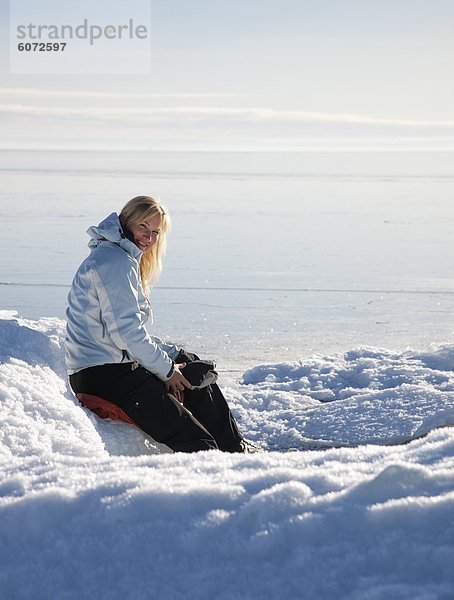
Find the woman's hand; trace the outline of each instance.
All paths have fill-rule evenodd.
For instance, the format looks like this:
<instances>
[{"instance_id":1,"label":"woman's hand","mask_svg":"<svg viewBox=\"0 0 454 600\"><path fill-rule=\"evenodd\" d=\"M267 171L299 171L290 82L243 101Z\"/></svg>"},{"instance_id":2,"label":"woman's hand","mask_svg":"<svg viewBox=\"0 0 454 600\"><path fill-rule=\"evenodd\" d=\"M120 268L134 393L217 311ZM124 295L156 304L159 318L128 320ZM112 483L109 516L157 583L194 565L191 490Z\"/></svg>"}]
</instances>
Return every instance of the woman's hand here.
<instances>
[{"instance_id":1,"label":"woman's hand","mask_svg":"<svg viewBox=\"0 0 454 600\"><path fill-rule=\"evenodd\" d=\"M168 380L164 382L167 390L176 397L179 402L183 404L184 398L184 389L191 389L191 385L187 379L181 374L180 370L186 366L186 363L175 364L175 370L172 376Z\"/></svg>"}]
</instances>

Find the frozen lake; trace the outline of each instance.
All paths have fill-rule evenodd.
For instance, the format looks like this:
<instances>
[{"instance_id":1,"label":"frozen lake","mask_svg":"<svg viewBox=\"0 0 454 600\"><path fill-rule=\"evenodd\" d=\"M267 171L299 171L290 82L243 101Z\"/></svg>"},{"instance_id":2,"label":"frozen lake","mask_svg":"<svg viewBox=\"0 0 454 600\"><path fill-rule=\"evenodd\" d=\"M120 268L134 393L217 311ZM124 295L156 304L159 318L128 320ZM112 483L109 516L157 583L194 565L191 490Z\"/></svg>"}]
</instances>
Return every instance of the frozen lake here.
<instances>
[{"instance_id":1,"label":"frozen lake","mask_svg":"<svg viewBox=\"0 0 454 600\"><path fill-rule=\"evenodd\" d=\"M362 345L377 345L395 349L425 348L432 342L452 342L453 333L454 285L452 256L454 169L453 153L392 152L296 153L198 153L13 151L1 153L0 217L3 225L0 256L1 308L16 310L27 319L48 316L64 317L66 293L75 270L87 252L85 230L138 194L158 195L171 213L173 223L163 275L152 295L155 317L154 333L219 359L227 370L268 362L295 360L311 354L346 350Z\"/></svg>"}]
</instances>

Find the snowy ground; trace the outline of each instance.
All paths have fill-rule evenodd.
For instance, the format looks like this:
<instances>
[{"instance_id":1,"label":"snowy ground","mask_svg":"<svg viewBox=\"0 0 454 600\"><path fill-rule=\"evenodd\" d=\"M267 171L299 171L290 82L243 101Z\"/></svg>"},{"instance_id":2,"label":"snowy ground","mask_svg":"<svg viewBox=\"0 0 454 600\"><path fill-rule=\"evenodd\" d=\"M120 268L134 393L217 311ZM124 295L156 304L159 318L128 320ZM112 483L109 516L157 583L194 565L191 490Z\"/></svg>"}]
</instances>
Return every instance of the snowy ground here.
<instances>
[{"instance_id":1,"label":"snowy ground","mask_svg":"<svg viewBox=\"0 0 454 600\"><path fill-rule=\"evenodd\" d=\"M216 451L192 455L170 454L132 426L100 420L77 405L67 388L61 346L64 324L60 319L23 320L4 310L0 323L0 471L0 598L5 599L197 599L382 600L452 600L454 596L454 428L454 345L440 345L421 351L398 353L366 346L343 354L319 355L297 362L254 366L236 380L231 373L220 382L247 437L268 451L250 456L225 455Z\"/></svg>"},{"instance_id":2,"label":"snowy ground","mask_svg":"<svg viewBox=\"0 0 454 600\"><path fill-rule=\"evenodd\" d=\"M452 153L316 153L246 153L63 152L41 151L2 152L0 203L0 310L0 350L0 600L177 600L454 600L454 370L452 225L454 221ZM171 454L131 426L100 420L80 407L68 391L61 347L66 294L75 270L87 252L85 230L138 193L156 193L169 207L173 223L163 275L151 297L156 319L152 332L219 362L222 386L246 436L266 450L258 455L232 456L214 452L186 455Z\"/></svg>"}]
</instances>

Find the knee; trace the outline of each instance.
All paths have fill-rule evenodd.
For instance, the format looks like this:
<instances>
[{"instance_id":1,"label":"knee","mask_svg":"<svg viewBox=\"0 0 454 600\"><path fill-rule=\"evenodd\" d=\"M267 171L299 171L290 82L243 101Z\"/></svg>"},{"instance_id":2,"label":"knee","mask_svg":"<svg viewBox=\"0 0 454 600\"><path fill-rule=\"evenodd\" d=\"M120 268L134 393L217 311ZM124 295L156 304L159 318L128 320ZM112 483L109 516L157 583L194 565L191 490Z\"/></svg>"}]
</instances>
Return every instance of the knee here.
<instances>
[{"instance_id":1,"label":"knee","mask_svg":"<svg viewBox=\"0 0 454 600\"><path fill-rule=\"evenodd\" d=\"M188 363L192 362L196 360L200 360L199 356L195 354L182 349L179 354L176 360L176 362L184 362Z\"/></svg>"}]
</instances>

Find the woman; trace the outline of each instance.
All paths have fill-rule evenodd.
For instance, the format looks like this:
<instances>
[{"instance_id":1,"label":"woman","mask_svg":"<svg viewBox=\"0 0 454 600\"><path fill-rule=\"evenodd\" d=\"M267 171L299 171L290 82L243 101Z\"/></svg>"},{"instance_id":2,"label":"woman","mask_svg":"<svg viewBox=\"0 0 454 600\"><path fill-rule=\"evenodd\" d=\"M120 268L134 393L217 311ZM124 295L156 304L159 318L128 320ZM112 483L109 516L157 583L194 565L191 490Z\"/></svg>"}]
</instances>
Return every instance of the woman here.
<instances>
[{"instance_id":1,"label":"woman","mask_svg":"<svg viewBox=\"0 0 454 600\"><path fill-rule=\"evenodd\" d=\"M157 441L165 444L175 451L191 452L216 448L230 452L247 452L252 450L239 433L236 423L220 390L215 383L192 387L189 374L200 376L198 357L149 335L145 328L145 322L152 317L151 308L145 293L150 283L155 282L161 272L161 258L165 250L165 237L170 225L169 215L160 203L148 196L139 196L126 203L119 216L114 212L97 226L89 229L91 252L78 269L68 297L66 349L66 358L70 384L75 394L87 394L100 397L116 405L134 422ZM188 378L184 374L187 368Z\"/></svg>"}]
</instances>

